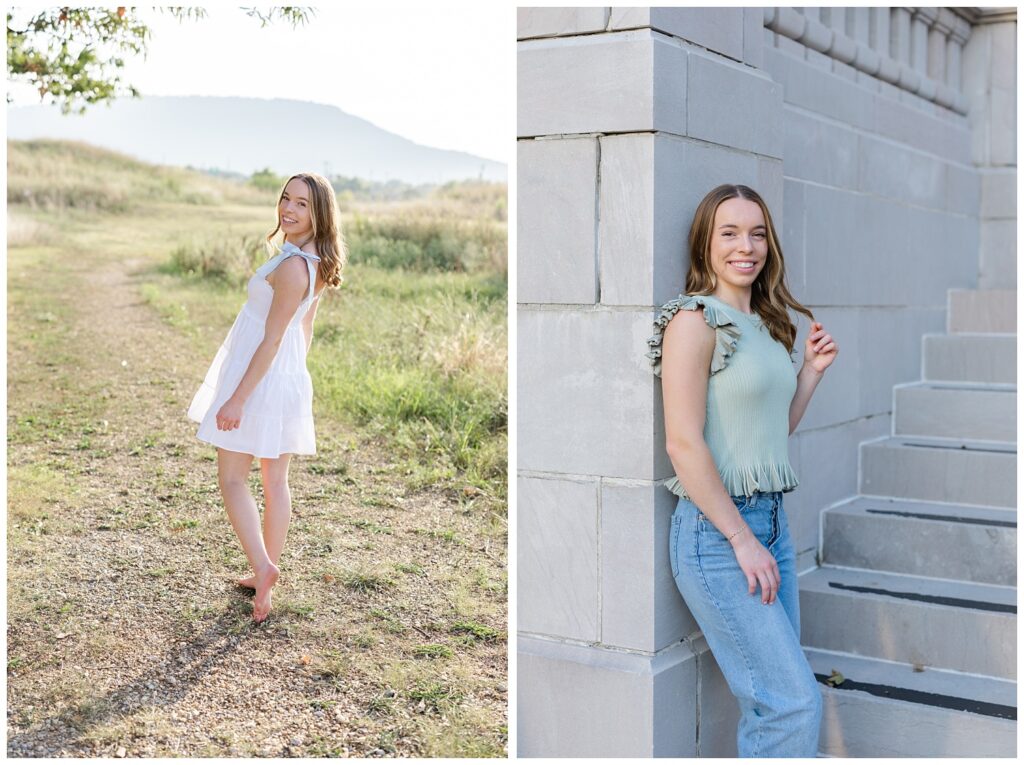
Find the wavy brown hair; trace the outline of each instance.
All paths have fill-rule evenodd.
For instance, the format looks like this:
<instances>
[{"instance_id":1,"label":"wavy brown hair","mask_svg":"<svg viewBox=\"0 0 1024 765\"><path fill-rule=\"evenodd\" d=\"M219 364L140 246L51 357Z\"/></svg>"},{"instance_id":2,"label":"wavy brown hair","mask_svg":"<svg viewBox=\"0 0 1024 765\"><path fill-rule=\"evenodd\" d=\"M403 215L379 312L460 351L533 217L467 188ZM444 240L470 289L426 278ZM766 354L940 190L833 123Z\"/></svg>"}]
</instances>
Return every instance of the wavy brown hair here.
<instances>
[{"instance_id":1,"label":"wavy brown hair","mask_svg":"<svg viewBox=\"0 0 1024 765\"><path fill-rule=\"evenodd\" d=\"M313 231L312 239L315 243L320 260L318 264L318 271L326 287L338 288L343 281L341 273L348 257L342 232L339 209L335 192L329 181L322 176L315 173L296 173L285 181L278 196L275 212L277 223L274 229L267 234L266 239L268 246L276 244L273 240L280 230L280 203L288 183L295 179L300 179L305 183L309 191L311 219Z\"/></svg>"},{"instance_id":2,"label":"wavy brown hair","mask_svg":"<svg viewBox=\"0 0 1024 765\"><path fill-rule=\"evenodd\" d=\"M709 256L711 239L716 211L720 204L728 199L739 198L755 202L761 208L766 225L768 250L765 264L752 286L751 307L762 319L773 338L782 343L792 355L794 348L797 331L786 310L792 309L814 319L813 313L792 296L786 285L783 252L769 210L760 195L747 185L723 184L713 189L702 199L695 212L689 235L690 264L686 279L686 294L710 295L714 293L717 279L711 265Z\"/></svg>"}]
</instances>

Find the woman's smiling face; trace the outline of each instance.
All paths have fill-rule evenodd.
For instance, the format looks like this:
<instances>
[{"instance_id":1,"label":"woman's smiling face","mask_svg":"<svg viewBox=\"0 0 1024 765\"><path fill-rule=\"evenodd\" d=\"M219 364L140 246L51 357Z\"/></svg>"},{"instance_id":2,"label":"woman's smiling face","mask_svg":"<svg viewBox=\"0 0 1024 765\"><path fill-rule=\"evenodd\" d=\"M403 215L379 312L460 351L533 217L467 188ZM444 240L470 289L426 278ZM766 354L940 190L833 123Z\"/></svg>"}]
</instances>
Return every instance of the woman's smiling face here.
<instances>
[{"instance_id":1,"label":"woman's smiling face","mask_svg":"<svg viewBox=\"0 0 1024 765\"><path fill-rule=\"evenodd\" d=\"M765 265L768 251L767 238L767 229L761 208L755 201L739 198L732 198L721 203L716 210L710 242L710 264L718 280L740 289L750 288Z\"/></svg>"},{"instance_id":2,"label":"woman's smiling face","mask_svg":"<svg viewBox=\"0 0 1024 765\"><path fill-rule=\"evenodd\" d=\"M295 243L300 243L312 235L312 219L310 211L309 189L303 180L296 178L290 181L285 188L278 205L279 223L286 236L286 240Z\"/></svg>"}]
</instances>

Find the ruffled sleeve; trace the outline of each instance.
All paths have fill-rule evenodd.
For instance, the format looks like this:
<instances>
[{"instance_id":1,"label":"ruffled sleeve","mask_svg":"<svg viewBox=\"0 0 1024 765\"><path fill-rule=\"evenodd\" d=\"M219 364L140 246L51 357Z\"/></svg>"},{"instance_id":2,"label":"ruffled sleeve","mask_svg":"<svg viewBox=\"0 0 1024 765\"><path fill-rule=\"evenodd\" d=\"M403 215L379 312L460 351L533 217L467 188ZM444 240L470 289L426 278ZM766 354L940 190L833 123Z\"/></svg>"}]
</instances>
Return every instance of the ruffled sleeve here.
<instances>
[{"instance_id":1,"label":"ruffled sleeve","mask_svg":"<svg viewBox=\"0 0 1024 765\"><path fill-rule=\"evenodd\" d=\"M726 312L705 296L699 295L681 295L662 306L654 323L656 334L648 339L650 349L646 355L650 359L654 375L661 377L661 367L662 345L665 328L679 310L695 310L699 307L703 307L703 315L706 323L715 329L716 343L711 361L710 374L714 374L726 367L728 358L734 351L741 334L740 328Z\"/></svg>"}]
</instances>

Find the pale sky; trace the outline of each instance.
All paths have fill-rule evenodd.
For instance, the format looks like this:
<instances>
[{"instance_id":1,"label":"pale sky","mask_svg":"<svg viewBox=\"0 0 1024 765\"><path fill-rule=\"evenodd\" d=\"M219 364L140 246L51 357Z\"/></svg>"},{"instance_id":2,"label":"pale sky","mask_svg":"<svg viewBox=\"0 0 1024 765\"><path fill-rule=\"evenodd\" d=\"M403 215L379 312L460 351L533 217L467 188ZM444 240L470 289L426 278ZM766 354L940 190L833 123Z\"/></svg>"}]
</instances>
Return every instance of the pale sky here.
<instances>
[{"instance_id":1,"label":"pale sky","mask_svg":"<svg viewBox=\"0 0 1024 765\"><path fill-rule=\"evenodd\" d=\"M493 7L481 2L474 6L383 6L363 3L356 7L321 6L304 26L293 27L279 20L264 28L238 8L209 8L206 19L177 23L172 17L140 8L141 17L150 25L152 34L147 59L128 56L122 80L137 87L144 95L207 95L297 99L334 105L347 112L423 145L468 152L509 164L515 145L515 6ZM16 87L14 105L37 103L39 98Z\"/></svg>"}]
</instances>

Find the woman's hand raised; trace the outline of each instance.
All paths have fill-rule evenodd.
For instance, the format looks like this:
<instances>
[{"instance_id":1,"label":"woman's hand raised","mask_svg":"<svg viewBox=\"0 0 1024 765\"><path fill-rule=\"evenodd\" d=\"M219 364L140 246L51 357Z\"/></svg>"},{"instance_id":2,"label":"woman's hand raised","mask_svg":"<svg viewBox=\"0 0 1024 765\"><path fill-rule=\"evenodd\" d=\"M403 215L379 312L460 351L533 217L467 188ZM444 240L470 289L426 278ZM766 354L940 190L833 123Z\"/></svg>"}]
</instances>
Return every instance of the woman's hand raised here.
<instances>
[{"instance_id":1,"label":"woman's hand raised","mask_svg":"<svg viewBox=\"0 0 1024 765\"><path fill-rule=\"evenodd\" d=\"M780 582L780 575L776 560L762 544L748 527L734 538L733 547L739 566L748 579L749 594L753 595L758 584L761 586L763 604L775 603Z\"/></svg>"},{"instance_id":2,"label":"woman's hand raised","mask_svg":"<svg viewBox=\"0 0 1024 765\"><path fill-rule=\"evenodd\" d=\"M823 373L834 361L838 352L838 347L830 335L825 332L820 322L812 322L805 345L804 364L819 373Z\"/></svg>"}]
</instances>

